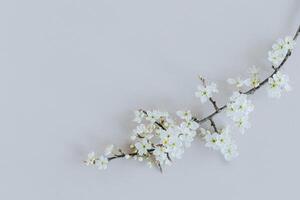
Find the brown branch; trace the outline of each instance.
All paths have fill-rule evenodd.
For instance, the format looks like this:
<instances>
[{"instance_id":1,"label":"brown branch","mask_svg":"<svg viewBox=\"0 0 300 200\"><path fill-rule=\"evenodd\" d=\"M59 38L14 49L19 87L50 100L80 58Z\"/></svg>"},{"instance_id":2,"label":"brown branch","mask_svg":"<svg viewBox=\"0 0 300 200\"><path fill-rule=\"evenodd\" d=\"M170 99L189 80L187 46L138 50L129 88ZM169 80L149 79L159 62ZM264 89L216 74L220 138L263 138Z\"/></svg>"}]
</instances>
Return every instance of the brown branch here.
<instances>
[{"instance_id":1,"label":"brown branch","mask_svg":"<svg viewBox=\"0 0 300 200\"><path fill-rule=\"evenodd\" d=\"M221 107L217 110L206 117L201 119L197 119L196 117L193 117L193 120L198 123L201 124L205 122L210 119L211 119L216 115L226 108L228 106L226 105L225 105Z\"/></svg>"},{"instance_id":2,"label":"brown branch","mask_svg":"<svg viewBox=\"0 0 300 200\"><path fill-rule=\"evenodd\" d=\"M162 167L160 163L157 163L157 165L161 173L163 173L163 171Z\"/></svg>"},{"instance_id":3,"label":"brown branch","mask_svg":"<svg viewBox=\"0 0 300 200\"><path fill-rule=\"evenodd\" d=\"M124 154L115 155L111 157L108 157L108 161L110 161L117 158L122 158L126 156L126 154L122 153ZM134 153L127 154L130 156L136 156L139 154L136 152ZM156 149L149 149L148 152L150 154Z\"/></svg>"},{"instance_id":4,"label":"brown branch","mask_svg":"<svg viewBox=\"0 0 300 200\"><path fill-rule=\"evenodd\" d=\"M118 158L123 158L127 155L123 153L122 154L111 156L113 157L109 157L107 158L109 162L110 161ZM157 166L160 172L163 173L163 171L162 167L160 163L157 163ZM130 156L131 156L131 157L139 155L138 154L138 152L133 153L128 154L126 154ZM146 151L151 155L155 149L150 149L148 150ZM169 155L170 154L167 154L169 161L172 161Z\"/></svg>"},{"instance_id":5,"label":"brown branch","mask_svg":"<svg viewBox=\"0 0 300 200\"><path fill-rule=\"evenodd\" d=\"M213 119L209 119L209 120L211 124L211 125L216 133L218 133L218 130L215 123Z\"/></svg>"},{"instance_id":6,"label":"brown branch","mask_svg":"<svg viewBox=\"0 0 300 200\"><path fill-rule=\"evenodd\" d=\"M215 110L217 111L219 109L215 100L214 101L212 97L210 97L209 100L212 104Z\"/></svg>"},{"instance_id":7,"label":"brown branch","mask_svg":"<svg viewBox=\"0 0 300 200\"><path fill-rule=\"evenodd\" d=\"M216 133L218 133L218 130L216 125L212 117L211 119L210 117L209 122L210 120L210 124ZM218 112L218 108L219 109L215 100L211 97L210 96L209 100L212 104L216 112L217 110Z\"/></svg>"},{"instance_id":8,"label":"brown branch","mask_svg":"<svg viewBox=\"0 0 300 200\"><path fill-rule=\"evenodd\" d=\"M296 41L298 36L300 33L300 26L299 26L296 33L295 34L293 38L294 41Z\"/></svg>"}]
</instances>

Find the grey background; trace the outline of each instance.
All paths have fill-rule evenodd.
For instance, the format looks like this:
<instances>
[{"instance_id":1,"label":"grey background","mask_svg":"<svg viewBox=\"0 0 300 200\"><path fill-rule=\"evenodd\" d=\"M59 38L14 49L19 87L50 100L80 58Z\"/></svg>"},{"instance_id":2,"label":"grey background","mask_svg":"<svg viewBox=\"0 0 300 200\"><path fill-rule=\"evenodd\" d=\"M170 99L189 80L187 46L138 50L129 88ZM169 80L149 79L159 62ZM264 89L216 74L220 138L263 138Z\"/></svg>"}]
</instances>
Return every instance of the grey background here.
<instances>
[{"instance_id":1,"label":"grey background","mask_svg":"<svg viewBox=\"0 0 300 200\"><path fill-rule=\"evenodd\" d=\"M105 172L83 166L81 162L90 150L102 152L105 144L113 143L125 148L131 130L134 128L132 110L142 107L147 109L156 108L172 112L186 108L191 109L199 117L207 115L212 109L207 105L203 105L194 97L198 73L217 82L222 90L217 99L224 104L231 90L224 84L227 78L245 74L245 70L254 64L262 69L264 75L270 72L267 52L276 38L294 33L300 22L300 0L209 1L179 0L152 1L130 0L54 0L50 1L32 0L1 0L0 5L0 125L0 199L74 199L188 199L299 199L300 135L298 131L300 86L299 72L300 60L300 45L297 46L285 69L290 76L293 91L279 100L269 99L263 89L251 98L257 107L251 115L252 128L243 136L233 131L240 150L240 158L227 164L218 153L205 148L201 142L195 141L191 149L187 150L183 159L177 162L162 175L156 169L150 170L143 164L133 161L115 160ZM219 126L225 125L226 117L221 114L217 120Z\"/></svg>"}]
</instances>

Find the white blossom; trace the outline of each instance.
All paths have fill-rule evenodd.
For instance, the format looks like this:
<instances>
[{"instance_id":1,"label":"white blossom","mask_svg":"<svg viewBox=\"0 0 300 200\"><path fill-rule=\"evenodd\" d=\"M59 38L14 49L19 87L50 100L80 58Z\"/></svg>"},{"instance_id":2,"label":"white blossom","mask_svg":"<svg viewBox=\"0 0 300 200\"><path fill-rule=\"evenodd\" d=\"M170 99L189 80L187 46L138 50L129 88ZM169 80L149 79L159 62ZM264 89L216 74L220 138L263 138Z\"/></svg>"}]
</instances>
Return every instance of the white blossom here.
<instances>
[{"instance_id":1,"label":"white blossom","mask_svg":"<svg viewBox=\"0 0 300 200\"><path fill-rule=\"evenodd\" d=\"M199 124L197 122L190 120L192 121L188 121L182 122L182 126L183 125L192 130L197 130L199 128Z\"/></svg>"},{"instance_id":2,"label":"white blossom","mask_svg":"<svg viewBox=\"0 0 300 200\"><path fill-rule=\"evenodd\" d=\"M178 116L182 119L188 121L190 121L192 118L191 112L189 110L187 111L178 111L176 112L177 116Z\"/></svg>"},{"instance_id":3,"label":"white blossom","mask_svg":"<svg viewBox=\"0 0 300 200\"><path fill-rule=\"evenodd\" d=\"M194 138L196 135L196 131L194 130L189 129L189 128L182 124L180 127L180 132L179 137L185 146L186 147L190 147L192 142L193 142Z\"/></svg>"},{"instance_id":4,"label":"white blossom","mask_svg":"<svg viewBox=\"0 0 300 200\"><path fill-rule=\"evenodd\" d=\"M163 125L164 129L156 125L157 128L152 130L156 133L152 135L151 142L153 142L152 148L154 148L153 155L155 156L155 160L162 165L170 165L170 161L169 158L174 158L178 159L181 158L185 147L189 147L194 139L196 135L196 130L200 125L192 119L192 115L190 111L179 111L176 113L183 121L179 124L175 123L169 116L167 113L161 114L157 117L155 122L161 123ZM136 144L139 154L140 153L139 148L142 154L146 152L140 144ZM150 118L155 118L154 116Z\"/></svg>"},{"instance_id":5,"label":"white blossom","mask_svg":"<svg viewBox=\"0 0 300 200\"><path fill-rule=\"evenodd\" d=\"M259 71L258 70L254 65L253 67L249 69L250 74L250 78L246 79L245 81L245 85L249 87L254 88L258 87L260 83Z\"/></svg>"},{"instance_id":6,"label":"white blossom","mask_svg":"<svg viewBox=\"0 0 300 200\"><path fill-rule=\"evenodd\" d=\"M253 111L254 107L250 100L247 99L247 95L239 93L240 92L234 92L232 96L230 98L230 102L226 105L228 106L227 110L227 114L228 116L234 118L232 119L243 117L241 116L247 115L251 112Z\"/></svg>"},{"instance_id":7,"label":"white blossom","mask_svg":"<svg viewBox=\"0 0 300 200\"><path fill-rule=\"evenodd\" d=\"M87 161L86 159L85 162L87 166L94 165L96 161L97 158L95 152L90 152L88 155Z\"/></svg>"},{"instance_id":8,"label":"white blossom","mask_svg":"<svg viewBox=\"0 0 300 200\"><path fill-rule=\"evenodd\" d=\"M135 140L138 138L144 138L151 139L153 136L154 135L150 133L155 129L155 125L154 124L150 124L146 126L145 124L139 124L133 131L132 136L131 134L130 139L134 141Z\"/></svg>"},{"instance_id":9,"label":"white blossom","mask_svg":"<svg viewBox=\"0 0 300 200\"><path fill-rule=\"evenodd\" d=\"M273 98L277 98L281 97L282 90L283 91L290 91L291 89L290 85L289 84L289 78L287 75L280 73L282 72L277 72L277 73L272 76L272 77L268 79L268 84L267 89L269 97Z\"/></svg>"},{"instance_id":10,"label":"white blossom","mask_svg":"<svg viewBox=\"0 0 300 200\"><path fill-rule=\"evenodd\" d=\"M143 136L145 132L146 134L147 131L146 126L143 124L141 124L137 126L136 129L133 130L134 135L136 135Z\"/></svg>"},{"instance_id":11,"label":"white blossom","mask_svg":"<svg viewBox=\"0 0 300 200\"><path fill-rule=\"evenodd\" d=\"M147 113L146 120L147 120L153 123L160 118L159 112L157 111L148 111Z\"/></svg>"},{"instance_id":12,"label":"white blossom","mask_svg":"<svg viewBox=\"0 0 300 200\"><path fill-rule=\"evenodd\" d=\"M184 148L179 148L182 146L175 146L177 147L173 148L173 150L169 153L171 157L178 159L181 159L182 157L183 152L184 154ZM178 144L182 145L181 141L180 143L176 143L176 145Z\"/></svg>"},{"instance_id":13,"label":"white blossom","mask_svg":"<svg viewBox=\"0 0 300 200\"><path fill-rule=\"evenodd\" d=\"M288 36L287 37L286 36L284 40L285 44L285 48L290 49L288 50L292 50L294 47L296 43L294 39L292 38L294 37Z\"/></svg>"},{"instance_id":14,"label":"white blossom","mask_svg":"<svg viewBox=\"0 0 300 200\"><path fill-rule=\"evenodd\" d=\"M274 67L278 67L281 63L283 60L286 54L286 52L282 51L269 51L268 56L269 56L268 59L273 65Z\"/></svg>"},{"instance_id":15,"label":"white blossom","mask_svg":"<svg viewBox=\"0 0 300 200\"><path fill-rule=\"evenodd\" d=\"M148 150L152 148L152 147L148 140L147 139L143 139L139 142L135 143L135 146L137 150L139 155L143 155L148 153Z\"/></svg>"},{"instance_id":16,"label":"white blossom","mask_svg":"<svg viewBox=\"0 0 300 200\"><path fill-rule=\"evenodd\" d=\"M107 169L108 162L108 158L104 156L100 156L98 160L97 159L95 165L99 168L97 169L103 170Z\"/></svg>"},{"instance_id":17,"label":"white blossom","mask_svg":"<svg viewBox=\"0 0 300 200\"><path fill-rule=\"evenodd\" d=\"M145 117L145 113L143 111L137 110L138 111L134 111L135 117L133 121L137 123L141 123L142 119L146 118Z\"/></svg>"},{"instance_id":18,"label":"white blossom","mask_svg":"<svg viewBox=\"0 0 300 200\"><path fill-rule=\"evenodd\" d=\"M242 134L244 134L246 128L247 129L251 127L251 124L250 123L247 115L246 115L235 119L234 122L235 124L239 129Z\"/></svg>"},{"instance_id":19,"label":"white blossom","mask_svg":"<svg viewBox=\"0 0 300 200\"><path fill-rule=\"evenodd\" d=\"M157 146L153 152L153 156L154 155L156 160L161 164L164 164L167 159L168 159L167 156L166 148L162 146L159 146L158 148Z\"/></svg>"},{"instance_id":20,"label":"white blossom","mask_svg":"<svg viewBox=\"0 0 300 200\"><path fill-rule=\"evenodd\" d=\"M285 47L288 47L285 45L285 41L281 38L276 41L278 42L272 45L272 49L275 51L285 51L289 49Z\"/></svg>"},{"instance_id":21,"label":"white blossom","mask_svg":"<svg viewBox=\"0 0 300 200\"><path fill-rule=\"evenodd\" d=\"M174 123L173 119L172 119L168 117L164 117L161 121L160 119L160 123L166 128L168 128L174 126L175 121Z\"/></svg>"},{"instance_id":22,"label":"white blossom","mask_svg":"<svg viewBox=\"0 0 300 200\"><path fill-rule=\"evenodd\" d=\"M148 111L147 113L146 120L147 120L153 123L155 122L162 117L167 117L168 115L168 113L164 113L157 110L152 110L154 111Z\"/></svg>"},{"instance_id":23,"label":"white blossom","mask_svg":"<svg viewBox=\"0 0 300 200\"><path fill-rule=\"evenodd\" d=\"M213 133L208 132L205 136L205 140L206 142L205 146L211 148L215 150L219 150L220 148L220 139L219 141L220 136L219 134L215 132Z\"/></svg>"},{"instance_id":24,"label":"white blossom","mask_svg":"<svg viewBox=\"0 0 300 200\"><path fill-rule=\"evenodd\" d=\"M240 92L234 92L232 96L230 97L230 101L227 105L227 112L226 110L227 116L228 116L232 119L241 131L243 134L245 128L249 128L250 127L250 123L248 121L248 115L253 111L254 107L254 106L251 101L247 99L247 95L239 93Z\"/></svg>"},{"instance_id":25,"label":"white blossom","mask_svg":"<svg viewBox=\"0 0 300 200\"><path fill-rule=\"evenodd\" d=\"M254 88L258 87L260 83L260 80L257 76L253 76L245 80L245 85L249 87Z\"/></svg>"},{"instance_id":26,"label":"white blossom","mask_svg":"<svg viewBox=\"0 0 300 200\"><path fill-rule=\"evenodd\" d=\"M196 97L200 98L201 102L204 103L210 98L212 97L213 93L218 93L217 85L214 83L212 83L208 85L199 85L198 87L198 91L195 93Z\"/></svg>"},{"instance_id":27,"label":"white blossom","mask_svg":"<svg viewBox=\"0 0 300 200\"><path fill-rule=\"evenodd\" d=\"M107 156L111 154L113 150L114 146L113 144L109 145L105 148L105 150L104 155Z\"/></svg>"},{"instance_id":28,"label":"white blossom","mask_svg":"<svg viewBox=\"0 0 300 200\"><path fill-rule=\"evenodd\" d=\"M272 50L268 52L269 58L268 56L269 62L270 60L274 67L278 67L281 64L285 57L288 51L290 51L294 48L295 42L292 37L288 36L289 37L285 37L285 39L278 39L276 43L272 45Z\"/></svg>"},{"instance_id":29,"label":"white blossom","mask_svg":"<svg viewBox=\"0 0 300 200\"><path fill-rule=\"evenodd\" d=\"M230 143L232 143L231 136L230 138L229 132L229 128L228 126L222 129L218 130L219 131L219 135L220 135L218 139L219 139L219 142L218 143L221 149L226 145Z\"/></svg>"},{"instance_id":30,"label":"white blossom","mask_svg":"<svg viewBox=\"0 0 300 200\"><path fill-rule=\"evenodd\" d=\"M235 79L231 78L227 79L227 82L232 85L233 85L238 88L239 88L243 87L246 83L246 81L241 79L240 77L239 77Z\"/></svg>"},{"instance_id":31,"label":"white blossom","mask_svg":"<svg viewBox=\"0 0 300 200\"><path fill-rule=\"evenodd\" d=\"M166 152L171 152L182 146L182 143L180 139L179 138L179 132L175 128L171 128L166 131L161 132L160 136L161 140L161 144L166 148Z\"/></svg>"},{"instance_id":32,"label":"white blossom","mask_svg":"<svg viewBox=\"0 0 300 200\"><path fill-rule=\"evenodd\" d=\"M210 131L203 129L202 128L202 133L204 136L204 140L206 141L205 146L221 152L223 155L226 161L230 161L234 158L238 156L237 146L234 143L231 138L229 134L229 129L227 126L226 128L219 130L218 131L218 132L211 133Z\"/></svg>"},{"instance_id":33,"label":"white blossom","mask_svg":"<svg viewBox=\"0 0 300 200\"><path fill-rule=\"evenodd\" d=\"M199 136L202 138L204 138L207 133L209 132L210 134L209 130L207 130L201 127L199 131Z\"/></svg>"},{"instance_id":34,"label":"white blossom","mask_svg":"<svg viewBox=\"0 0 300 200\"><path fill-rule=\"evenodd\" d=\"M224 145L222 149L221 148L221 153L223 154L226 161L230 161L238 156L239 154L237 150L237 146L236 145L232 143L227 143L229 144Z\"/></svg>"},{"instance_id":35,"label":"white blossom","mask_svg":"<svg viewBox=\"0 0 300 200\"><path fill-rule=\"evenodd\" d=\"M288 36L283 39L279 39L278 38L277 43L276 43L272 45L272 49L275 51L284 51L286 52L288 50L292 50L294 48L295 44L295 42L291 36Z\"/></svg>"},{"instance_id":36,"label":"white blossom","mask_svg":"<svg viewBox=\"0 0 300 200\"><path fill-rule=\"evenodd\" d=\"M168 153L169 156L175 158L180 159L184 151L184 143L187 142L188 144L188 141L184 141L179 137L182 136L181 130L177 125L176 127L172 127L166 130L160 130L158 134L158 135L160 139L160 143L163 147L164 152Z\"/></svg>"},{"instance_id":37,"label":"white blossom","mask_svg":"<svg viewBox=\"0 0 300 200\"><path fill-rule=\"evenodd\" d=\"M258 69L254 66L253 66L248 70L250 74L250 77L245 79L244 80L239 77L235 79L231 78L227 79L227 82L232 85L233 85L240 90L243 86L247 86L253 88L258 87L260 83L259 73Z\"/></svg>"}]
</instances>

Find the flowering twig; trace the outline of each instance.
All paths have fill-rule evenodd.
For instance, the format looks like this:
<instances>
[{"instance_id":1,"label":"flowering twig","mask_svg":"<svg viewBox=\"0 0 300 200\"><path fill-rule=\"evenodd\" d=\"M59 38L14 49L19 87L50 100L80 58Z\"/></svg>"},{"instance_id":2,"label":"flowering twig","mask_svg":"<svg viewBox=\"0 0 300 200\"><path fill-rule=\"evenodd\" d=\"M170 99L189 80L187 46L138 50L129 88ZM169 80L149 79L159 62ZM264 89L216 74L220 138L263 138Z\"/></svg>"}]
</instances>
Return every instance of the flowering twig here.
<instances>
[{"instance_id":1,"label":"flowering twig","mask_svg":"<svg viewBox=\"0 0 300 200\"><path fill-rule=\"evenodd\" d=\"M253 111L254 107L251 101L246 97L253 94L264 85L268 84L268 92L271 97L280 97L282 91L288 91L290 88L288 82L288 76L280 72L281 69L291 55L294 46L300 32L300 25L294 36L279 40L273 45L268 58L272 63L273 72L266 78L261 81L258 74L258 70L254 67L250 70L251 77L245 80L239 79L228 79L228 83L236 85L237 89L230 98L229 102L222 106L218 106L217 102L213 99L213 94L218 92L217 85L211 82L207 82L204 78L199 77L202 84L198 86L198 90L195 97L199 97L202 103L210 101L215 111L201 119L192 116L191 111L176 111L181 122L175 121L170 117L168 113L162 112L156 110L148 111L141 109L135 112L136 118L133 120L139 124L133 132L131 139L134 143L130 145L130 150L125 154L120 148L116 154L113 145L108 146L105 151L104 155L99 157L93 152L88 155L88 159L84 162L88 165L96 165L100 169L106 169L108 162L118 158L124 158L128 159L132 158L136 160L142 161L146 160L150 167L156 165L162 173L164 165L170 165L174 158L180 159L185 149L189 147L194 139L201 124L208 121L214 131L200 129L201 137L206 141L205 146L221 152L226 160L231 160L238 155L237 148L229 133L228 126L219 130L214 120L215 116L225 110L227 114L241 131L243 133L245 129L250 127L248 120L248 115ZM241 88L245 85L251 88L244 92Z\"/></svg>"},{"instance_id":2,"label":"flowering twig","mask_svg":"<svg viewBox=\"0 0 300 200\"><path fill-rule=\"evenodd\" d=\"M212 97L212 93L214 92L218 92L217 88L216 90L216 86L213 82L211 85L207 85L206 81L202 76L198 76L198 77L203 85L198 87L199 91L197 94L199 98L200 97L202 102L206 102L208 98L209 101L213 106L216 112L219 109L216 102ZM217 132L218 132L215 122L214 123L213 118L210 118L209 121L211 122L210 124L216 133ZM193 118L194 120L196 119L194 118Z\"/></svg>"}]
</instances>

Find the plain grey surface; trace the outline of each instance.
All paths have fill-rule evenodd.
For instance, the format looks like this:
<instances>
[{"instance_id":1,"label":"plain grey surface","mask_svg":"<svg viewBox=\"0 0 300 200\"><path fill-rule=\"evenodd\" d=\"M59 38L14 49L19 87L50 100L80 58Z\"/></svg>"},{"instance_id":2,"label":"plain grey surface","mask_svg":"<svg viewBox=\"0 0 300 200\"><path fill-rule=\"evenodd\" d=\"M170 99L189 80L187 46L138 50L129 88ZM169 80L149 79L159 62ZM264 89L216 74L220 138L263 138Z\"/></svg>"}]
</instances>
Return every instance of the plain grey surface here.
<instances>
[{"instance_id":1,"label":"plain grey surface","mask_svg":"<svg viewBox=\"0 0 300 200\"><path fill-rule=\"evenodd\" d=\"M250 117L253 127L243 135L233 132L239 147L240 157L231 163L226 163L219 154L206 148L197 140L186 152L183 159L177 162L162 175L155 169L149 169L143 164L132 161L116 160L111 163L107 172L85 167L81 162L90 150L102 152L105 144L113 143L122 147L128 144L130 132L134 127L132 110L142 107L147 109L156 108L174 113L177 109L191 109L199 117L207 115L211 109L208 104L203 106L194 96L198 73L217 82L222 90L217 99L224 104L231 92L225 81L229 77L245 75L245 70L253 65L260 67L265 75L271 71L266 53L277 38L293 34L300 23L300 0L206 1L190 0L186 1L172 0L161 1L115 0L54 0L50 1L32 0L1 0L0 5L0 125L0 199L41 199L46 200L113 199L213 199L237 200L268 199L278 200L287 199L299 199L300 137L298 125L299 118L300 78L300 45L296 46L293 56L286 62L285 71L290 75L293 91L278 100L268 98L264 88L251 98L256 107ZM217 121L220 126L225 124L226 116L220 115Z\"/></svg>"}]
</instances>

